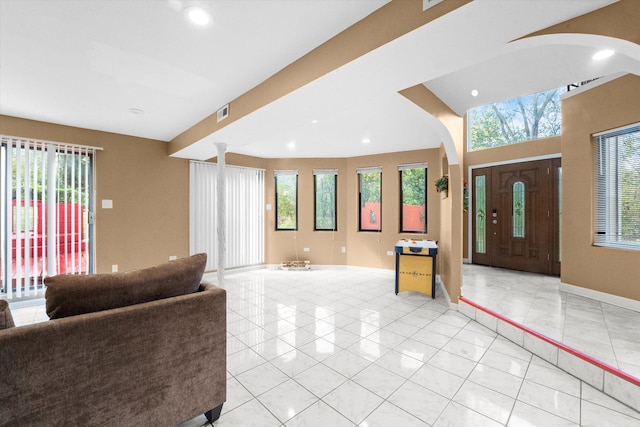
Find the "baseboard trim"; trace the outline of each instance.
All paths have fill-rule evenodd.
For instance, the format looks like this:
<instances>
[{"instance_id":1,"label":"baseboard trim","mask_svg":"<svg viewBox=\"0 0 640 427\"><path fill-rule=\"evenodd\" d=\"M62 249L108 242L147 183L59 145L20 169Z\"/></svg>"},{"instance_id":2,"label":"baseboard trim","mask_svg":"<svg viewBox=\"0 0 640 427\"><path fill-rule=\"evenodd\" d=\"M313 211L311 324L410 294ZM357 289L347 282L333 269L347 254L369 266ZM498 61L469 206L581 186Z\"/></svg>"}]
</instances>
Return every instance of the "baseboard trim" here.
<instances>
[{"instance_id":1,"label":"baseboard trim","mask_svg":"<svg viewBox=\"0 0 640 427\"><path fill-rule=\"evenodd\" d=\"M603 292L590 289L561 282L558 290L572 294L592 299L597 301L602 302L638 312L640 312L640 301L635 300Z\"/></svg>"}]
</instances>

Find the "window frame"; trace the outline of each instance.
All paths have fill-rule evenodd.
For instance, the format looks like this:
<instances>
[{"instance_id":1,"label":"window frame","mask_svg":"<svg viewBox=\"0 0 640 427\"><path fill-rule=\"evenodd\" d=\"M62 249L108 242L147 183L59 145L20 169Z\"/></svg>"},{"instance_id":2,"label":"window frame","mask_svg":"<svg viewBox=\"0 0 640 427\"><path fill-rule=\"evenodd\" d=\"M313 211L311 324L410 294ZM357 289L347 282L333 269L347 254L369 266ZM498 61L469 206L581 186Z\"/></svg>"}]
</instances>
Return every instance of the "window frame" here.
<instances>
[{"instance_id":1,"label":"window frame","mask_svg":"<svg viewBox=\"0 0 640 427\"><path fill-rule=\"evenodd\" d=\"M274 183L275 205L275 231L297 231L299 222L298 221L298 189L299 185L298 172L297 170L274 170ZM294 205L295 212L294 219L295 223L293 228L283 228L279 226L279 208L278 177L281 176L295 176L295 180Z\"/></svg>"},{"instance_id":2,"label":"window frame","mask_svg":"<svg viewBox=\"0 0 640 427\"><path fill-rule=\"evenodd\" d=\"M370 167L368 168L357 168L358 182L358 232L382 232L382 167ZM363 206L362 193L362 174L368 174L370 173L379 173L379 178L380 186L378 196L379 194L379 199L380 211L376 220L379 225L378 229L364 229L362 223L362 210Z\"/></svg>"},{"instance_id":3,"label":"window frame","mask_svg":"<svg viewBox=\"0 0 640 427\"><path fill-rule=\"evenodd\" d=\"M635 139L640 145L640 123L629 125L593 134L594 151L594 179L593 183L594 201L593 246L630 250L640 250L640 240L636 242L625 240L621 231L623 226L623 195L621 190L622 180L620 168L621 160L628 159L618 150L619 137L636 134ZM640 188L640 179L636 179L634 188ZM614 158L610 160L613 151L615 151Z\"/></svg>"},{"instance_id":4,"label":"window frame","mask_svg":"<svg viewBox=\"0 0 640 427\"><path fill-rule=\"evenodd\" d=\"M427 187L428 167L427 163L416 163L412 164L398 165L399 179L399 232L402 233L423 234L427 233L428 227L428 215L427 208L428 204ZM404 170L413 170L415 169L422 169L424 174L424 204L422 205L424 208L424 225L422 230L404 230L404 210L403 175Z\"/></svg>"},{"instance_id":5,"label":"window frame","mask_svg":"<svg viewBox=\"0 0 640 427\"><path fill-rule=\"evenodd\" d=\"M333 169L324 169L322 170L313 170L314 180L314 231L337 231L337 176L338 178L337 170ZM333 175L333 225L335 225L331 228L320 228L318 225L318 219L317 210L318 204L317 181L318 176L328 176Z\"/></svg>"}]
</instances>

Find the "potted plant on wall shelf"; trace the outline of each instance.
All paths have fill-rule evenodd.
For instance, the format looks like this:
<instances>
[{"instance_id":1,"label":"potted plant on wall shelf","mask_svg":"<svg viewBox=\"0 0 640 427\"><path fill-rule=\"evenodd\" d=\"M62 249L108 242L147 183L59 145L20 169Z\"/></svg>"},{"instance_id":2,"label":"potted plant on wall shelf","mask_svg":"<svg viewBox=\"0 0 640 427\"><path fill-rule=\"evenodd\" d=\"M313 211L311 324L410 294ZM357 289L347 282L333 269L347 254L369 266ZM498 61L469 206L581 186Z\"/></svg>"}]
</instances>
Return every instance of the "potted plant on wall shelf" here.
<instances>
[{"instance_id":1,"label":"potted plant on wall shelf","mask_svg":"<svg viewBox=\"0 0 640 427\"><path fill-rule=\"evenodd\" d=\"M445 175L435 181L436 192L437 191L441 194L441 198L445 199L448 195L448 177L449 176Z\"/></svg>"}]
</instances>

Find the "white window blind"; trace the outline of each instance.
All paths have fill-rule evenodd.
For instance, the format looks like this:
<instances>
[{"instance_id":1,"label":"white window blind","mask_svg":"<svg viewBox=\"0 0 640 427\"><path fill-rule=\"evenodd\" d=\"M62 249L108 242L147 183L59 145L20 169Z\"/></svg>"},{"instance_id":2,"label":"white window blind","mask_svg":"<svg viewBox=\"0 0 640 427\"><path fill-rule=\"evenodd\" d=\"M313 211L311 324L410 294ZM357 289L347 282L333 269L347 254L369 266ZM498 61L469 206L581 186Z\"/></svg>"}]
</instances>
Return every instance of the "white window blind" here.
<instances>
[{"instance_id":1,"label":"white window blind","mask_svg":"<svg viewBox=\"0 0 640 427\"><path fill-rule=\"evenodd\" d=\"M32 140L3 136L1 142L1 179L0 227L2 234L1 262L2 266L2 292L9 298L32 297L43 291L43 278L57 274L88 274L93 272L93 220L94 200L93 193L95 152L100 148Z\"/></svg>"},{"instance_id":2,"label":"white window blind","mask_svg":"<svg viewBox=\"0 0 640 427\"><path fill-rule=\"evenodd\" d=\"M226 165L226 245L225 268L232 268L260 264L264 263L264 170ZM216 268L217 250L217 170L218 164L191 161L190 167L190 254L204 252L208 254L206 270L210 271Z\"/></svg>"},{"instance_id":3,"label":"white window blind","mask_svg":"<svg viewBox=\"0 0 640 427\"><path fill-rule=\"evenodd\" d=\"M412 169L427 169L428 165L425 161L421 163L417 163L405 164L398 165L398 170L401 171Z\"/></svg>"},{"instance_id":4,"label":"white window blind","mask_svg":"<svg viewBox=\"0 0 640 427\"><path fill-rule=\"evenodd\" d=\"M336 169L313 169L313 175L338 175L338 170Z\"/></svg>"},{"instance_id":5,"label":"white window blind","mask_svg":"<svg viewBox=\"0 0 640 427\"><path fill-rule=\"evenodd\" d=\"M595 179L595 207L594 244L600 246L607 246L628 249L640 249L640 123L604 132L594 135L595 151L594 173Z\"/></svg>"},{"instance_id":6,"label":"white window blind","mask_svg":"<svg viewBox=\"0 0 640 427\"><path fill-rule=\"evenodd\" d=\"M287 176L298 175L298 170L274 170L274 176Z\"/></svg>"},{"instance_id":7,"label":"white window blind","mask_svg":"<svg viewBox=\"0 0 640 427\"><path fill-rule=\"evenodd\" d=\"M382 167L378 166L374 167L371 167L357 168L356 171L358 174L369 173L377 172L380 173L382 172Z\"/></svg>"}]
</instances>

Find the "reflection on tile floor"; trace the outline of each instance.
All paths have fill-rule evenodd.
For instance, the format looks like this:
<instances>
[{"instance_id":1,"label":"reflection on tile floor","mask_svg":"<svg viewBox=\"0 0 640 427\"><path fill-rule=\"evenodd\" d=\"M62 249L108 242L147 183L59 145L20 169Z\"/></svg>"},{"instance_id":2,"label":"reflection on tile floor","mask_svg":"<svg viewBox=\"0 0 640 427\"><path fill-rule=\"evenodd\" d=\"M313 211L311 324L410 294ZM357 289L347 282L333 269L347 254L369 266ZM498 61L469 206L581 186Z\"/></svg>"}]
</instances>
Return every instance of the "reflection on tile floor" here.
<instances>
[{"instance_id":1,"label":"reflection on tile floor","mask_svg":"<svg viewBox=\"0 0 640 427\"><path fill-rule=\"evenodd\" d=\"M634 411L448 307L439 291L437 299L413 292L394 294L394 277L391 271L348 268L305 271L283 271L268 269L228 274L224 286L228 294L228 378L227 401L215 426L336 426L637 426L640 422L640 413ZM187 427L207 424L201 415L183 424ZM33 309L24 319L42 320ZM216 283L216 275L207 275L209 281Z\"/></svg>"},{"instance_id":2,"label":"reflection on tile floor","mask_svg":"<svg viewBox=\"0 0 640 427\"><path fill-rule=\"evenodd\" d=\"M465 298L553 339L582 352L628 374L640 379L640 313L559 290L560 281L559 277L554 277L475 265L464 265L463 270L463 286L462 293Z\"/></svg>"},{"instance_id":3,"label":"reflection on tile floor","mask_svg":"<svg viewBox=\"0 0 640 427\"><path fill-rule=\"evenodd\" d=\"M413 292L394 294L394 272L362 269L323 269L299 272L266 269L226 275L225 284L228 294L228 394L221 418L214 426L497 426L637 426L640 422L640 414L634 411L448 307L440 292L437 299ZM202 416L187 422L184 426L199 426L206 422ZM208 279L215 283L215 274Z\"/></svg>"}]
</instances>

